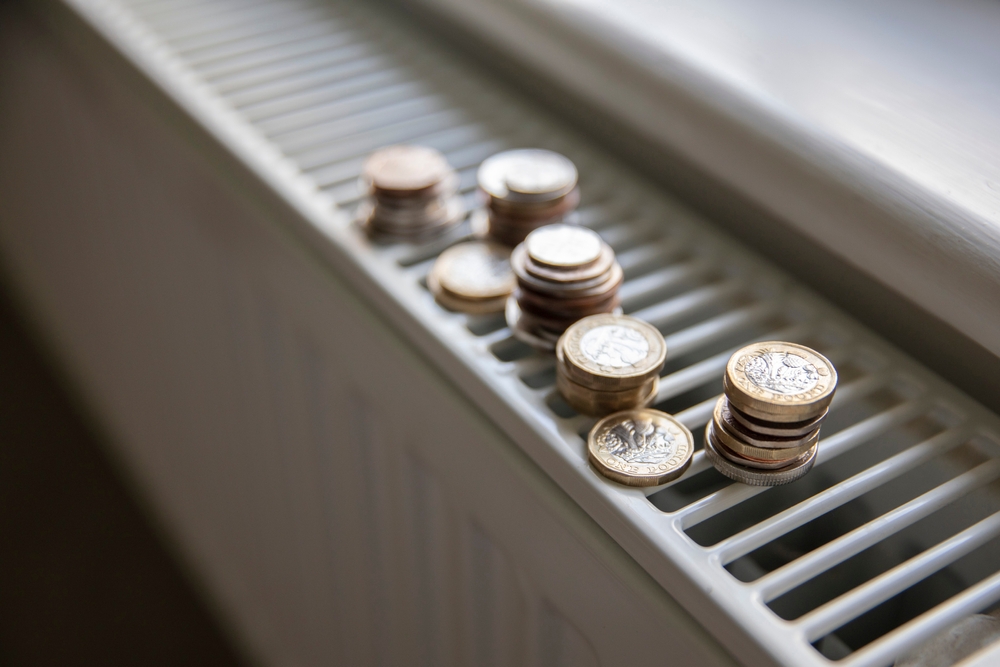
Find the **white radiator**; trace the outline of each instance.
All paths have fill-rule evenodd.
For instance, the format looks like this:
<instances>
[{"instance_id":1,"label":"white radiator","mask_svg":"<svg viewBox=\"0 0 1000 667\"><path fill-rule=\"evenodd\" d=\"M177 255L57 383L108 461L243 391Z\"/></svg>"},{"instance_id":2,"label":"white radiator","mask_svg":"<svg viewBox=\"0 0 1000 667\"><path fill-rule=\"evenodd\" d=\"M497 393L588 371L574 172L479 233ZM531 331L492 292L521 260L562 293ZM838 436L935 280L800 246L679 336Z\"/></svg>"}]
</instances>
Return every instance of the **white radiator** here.
<instances>
[{"instance_id":1,"label":"white radiator","mask_svg":"<svg viewBox=\"0 0 1000 667\"><path fill-rule=\"evenodd\" d=\"M4 29L23 38L0 69L19 92L4 102L0 138L0 248L42 330L108 431L121 458L231 628L263 665L752 665L884 667L932 634L1000 602L1000 420L902 355L531 106L473 72L382 9L314 0L66 0L66 6L43 9L56 40L28 20ZM753 339L778 338L809 343L835 360L842 379L813 471L800 483L769 490L728 483L698 454L681 480L649 490L619 487L589 470L582 440L592 421L574 414L555 393L553 362L513 340L500 318L450 314L437 307L421 282L444 242L417 248L372 246L349 224L360 163L370 150L398 141L435 146L457 167L471 203L477 163L496 151L521 146L549 147L571 156L581 171L580 223L596 228L615 248L626 273L624 308L661 328L670 350L656 405L677 415L701 440L730 351Z\"/></svg>"}]
</instances>

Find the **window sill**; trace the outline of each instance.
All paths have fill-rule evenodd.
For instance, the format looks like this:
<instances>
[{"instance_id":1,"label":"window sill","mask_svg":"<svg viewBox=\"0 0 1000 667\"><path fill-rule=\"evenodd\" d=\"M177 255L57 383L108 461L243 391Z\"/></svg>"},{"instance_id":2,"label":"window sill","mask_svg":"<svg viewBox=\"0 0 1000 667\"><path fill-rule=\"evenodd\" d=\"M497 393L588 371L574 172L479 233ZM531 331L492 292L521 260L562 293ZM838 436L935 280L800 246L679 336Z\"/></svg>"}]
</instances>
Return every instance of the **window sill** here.
<instances>
[{"instance_id":1,"label":"window sill","mask_svg":"<svg viewBox=\"0 0 1000 667\"><path fill-rule=\"evenodd\" d=\"M996 357L1000 357L1000 137L1000 44L993 38L1000 27L1000 7L986 4L944 7L895 3L823 6L775 0L749 6L729 0L706 3L576 0L501 1L481 0L419 0L485 38L495 47L595 106L660 147L678 155L801 234L960 332Z\"/></svg>"}]
</instances>

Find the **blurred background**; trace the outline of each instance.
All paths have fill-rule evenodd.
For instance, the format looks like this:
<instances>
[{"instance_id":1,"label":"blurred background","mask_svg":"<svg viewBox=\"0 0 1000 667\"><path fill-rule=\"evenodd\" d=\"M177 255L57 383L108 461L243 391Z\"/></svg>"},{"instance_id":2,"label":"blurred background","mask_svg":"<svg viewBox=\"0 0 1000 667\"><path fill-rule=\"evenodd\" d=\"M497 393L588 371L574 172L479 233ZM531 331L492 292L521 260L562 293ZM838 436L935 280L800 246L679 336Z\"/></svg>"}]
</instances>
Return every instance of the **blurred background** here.
<instances>
[{"instance_id":1,"label":"blurred background","mask_svg":"<svg viewBox=\"0 0 1000 667\"><path fill-rule=\"evenodd\" d=\"M232 666L246 664L226 638L191 578L168 548L149 514L128 487L128 480L110 454L99 428L90 420L13 302L8 281L0 281L0 665L193 665Z\"/></svg>"}]
</instances>

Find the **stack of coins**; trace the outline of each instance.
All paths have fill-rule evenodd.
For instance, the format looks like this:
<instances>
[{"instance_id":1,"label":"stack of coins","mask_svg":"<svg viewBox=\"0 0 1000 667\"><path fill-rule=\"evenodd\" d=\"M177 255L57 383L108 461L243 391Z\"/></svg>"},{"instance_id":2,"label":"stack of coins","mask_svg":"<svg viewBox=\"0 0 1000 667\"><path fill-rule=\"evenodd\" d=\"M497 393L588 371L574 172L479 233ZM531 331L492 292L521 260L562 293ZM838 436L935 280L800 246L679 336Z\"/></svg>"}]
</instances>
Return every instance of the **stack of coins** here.
<instances>
[{"instance_id":1,"label":"stack of coins","mask_svg":"<svg viewBox=\"0 0 1000 667\"><path fill-rule=\"evenodd\" d=\"M457 196L458 176L439 151L427 147L399 145L382 149L372 154L363 166L360 182L361 190L368 196L358 210L358 221L372 237L389 241L420 241L450 228L461 221L464 211L461 199Z\"/></svg>"},{"instance_id":2,"label":"stack of coins","mask_svg":"<svg viewBox=\"0 0 1000 667\"><path fill-rule=\"evenodd\" d=\"M691 463L694 446L692 434L683 424L668 414L653 409L639 409L616 413L599 421L590 432L588 438L588 457L593 467L601 474L624 485L641 487L664 484L681 476Z\"/></svg>"},{"instance_id":3,"label":"stack of coins","mask_svg":"<svg viewBox=\"0 0 1000 667\"><path fill-rule=\"evenodd\" d=\"M539 349L553 351L560 336L571 324L586 316L617 311L620 303L618 291L623 281L624 275L613 250L598 234L584 227L562 224L555 224L536 230L514 249L510 262L517 279L517 288L507 303L506 314L508 324L516 337Z\"/></svg>"},{"instance_id":4,"label":"stack of coins","mask_svg":"<svg viewBox=\"0 0 1000 667\"><path fill-rule=\"evenodd\" d=\"M659 386L659 374L665 363L666 345L661 333L650 324L628 316L609 314L601 314L587 317L570 326L559 340L556 348L557 364L557 387L569 405L581 413L592 416L603 416L614 412L648 406L656 396Z\"/></svg>"},{"instance_id":5,"label":"stack of coins","mask_svg":"<svg viewBox=\"0 0 1000 667\"><path fill-rule=\"evenodd\" d=\"M508 249L495 243L479 241L470 241L450 247L438 257L428 276L427 284L438 303L449 310L474 314L484 314L502 312L508 297L513 291L516 281L510 267Z\"/></svg>"},{"instance_id":6,"label":"stack of coins","mask_svg":"<svg viewBox=\"0 0 1000 667\"><path fill-rule=\"evenodd\" d=\"M490 237L511 247L523 241L531 231L545 225L561 221L577 207L580 197L577 185L578 172L575 166L568 158L552 151L537 149L522 149L503 152L490 157L481 164L477 176L479 187L486 200L487 230Z\"/></svg>"},{"instance_id":7,"label":"stack of coins","mask_svg":"<svg viewBox=\"0 0 1000 667\"><path fill-rule=\"evenodd\" d=\"M716 405L713 418L705 430L705 454L721 473L734 480L756 486L774 486L798 480L811 469L817 455L820 426L826 415L837 385L837 373L831 362L809 347L783 342L762 342L739 349L728 362L724 379L724 393Z\"/></svg>"}]
</instances>

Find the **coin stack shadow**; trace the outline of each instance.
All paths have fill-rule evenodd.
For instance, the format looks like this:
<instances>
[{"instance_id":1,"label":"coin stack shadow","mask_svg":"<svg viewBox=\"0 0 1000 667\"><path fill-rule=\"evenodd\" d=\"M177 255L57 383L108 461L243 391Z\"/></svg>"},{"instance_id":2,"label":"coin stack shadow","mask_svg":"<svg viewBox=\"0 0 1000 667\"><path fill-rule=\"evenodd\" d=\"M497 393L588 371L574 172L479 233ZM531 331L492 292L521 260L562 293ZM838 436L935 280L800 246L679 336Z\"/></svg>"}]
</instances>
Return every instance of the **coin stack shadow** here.
<instances>
[{"instance_id":1,"label":"coin stack shadow","mask_svg":"<svg viewBox=\"0 0 1000 667\"><path fill-rule=\"evenodd\" d=\"M510 247L520 244L533 230L546 225L563 221L566 216L575 210L581 198L577 184L578 173L574 164L561 154L541 149L519 149L496 154L484 161L477 174L478 185L485 199L487 216L487 233L491 238Z\"/></svg>"},{"instance_id":2,"label":"coin stack shadow","mask_svg":"<svg viewBox=\"0 0 1000 667\"><path fill-rule=\"evenodd\" d=\"M367 196L359 208L357 218L361 226L375 240L419 242L448 230L461 221L465 212L462 201L457 195L459 181L458 176L441 153L434 149L420 146L398 145L385 148L372 154L364 164L360 178L360 188Z\"/></svg>"},{"instance_id":3,"label":"coin stack shadow","mask_svg":"<svg viewBox=\"0 0 1000 667\"><path fill-rule=\"evenodd\" d=\"M598 417L624 410L649 406L657 396L659 385L659 374L665 364L666 344L661 333L650 324L629 316L609 314L600 314L584 318L570 326L559 340L556 348L557 366L557 387L568 404L582 414Z\"/></svg>"},{"instance_id":4,"label":"coin stack shadow","mask_svg":"<svg viewBox=\"0 0 1000 667\"><path fill-rule=\"evenodd\" d=\"M618 291L624 279L623 271L616 259L614 251L596 232L576 225L555 224L534 231L512 252L510 263L517 280L517 288L507 302L506 319L515 337L541 350L554 351L559 338L567 328L579 319L593 314L619 312L620 300Z\"/></svg>"},{"instance_id":5,"label":"coin stack shadow","mask_svg":"<svg viewBox=\"0 0 1000 667\"><path fill-rule=\"evenodd\" d=\"M719 398L705 433L705 453L717 470L733 480L756 486L773 486L790 483L804 476L814 464L818 451L819 432L836 389L837 375L834 366L825 357L805 346L779 342L754 343L737 351L728 362L723 382L724 395Z\"/></svg>"}]
</instances>

